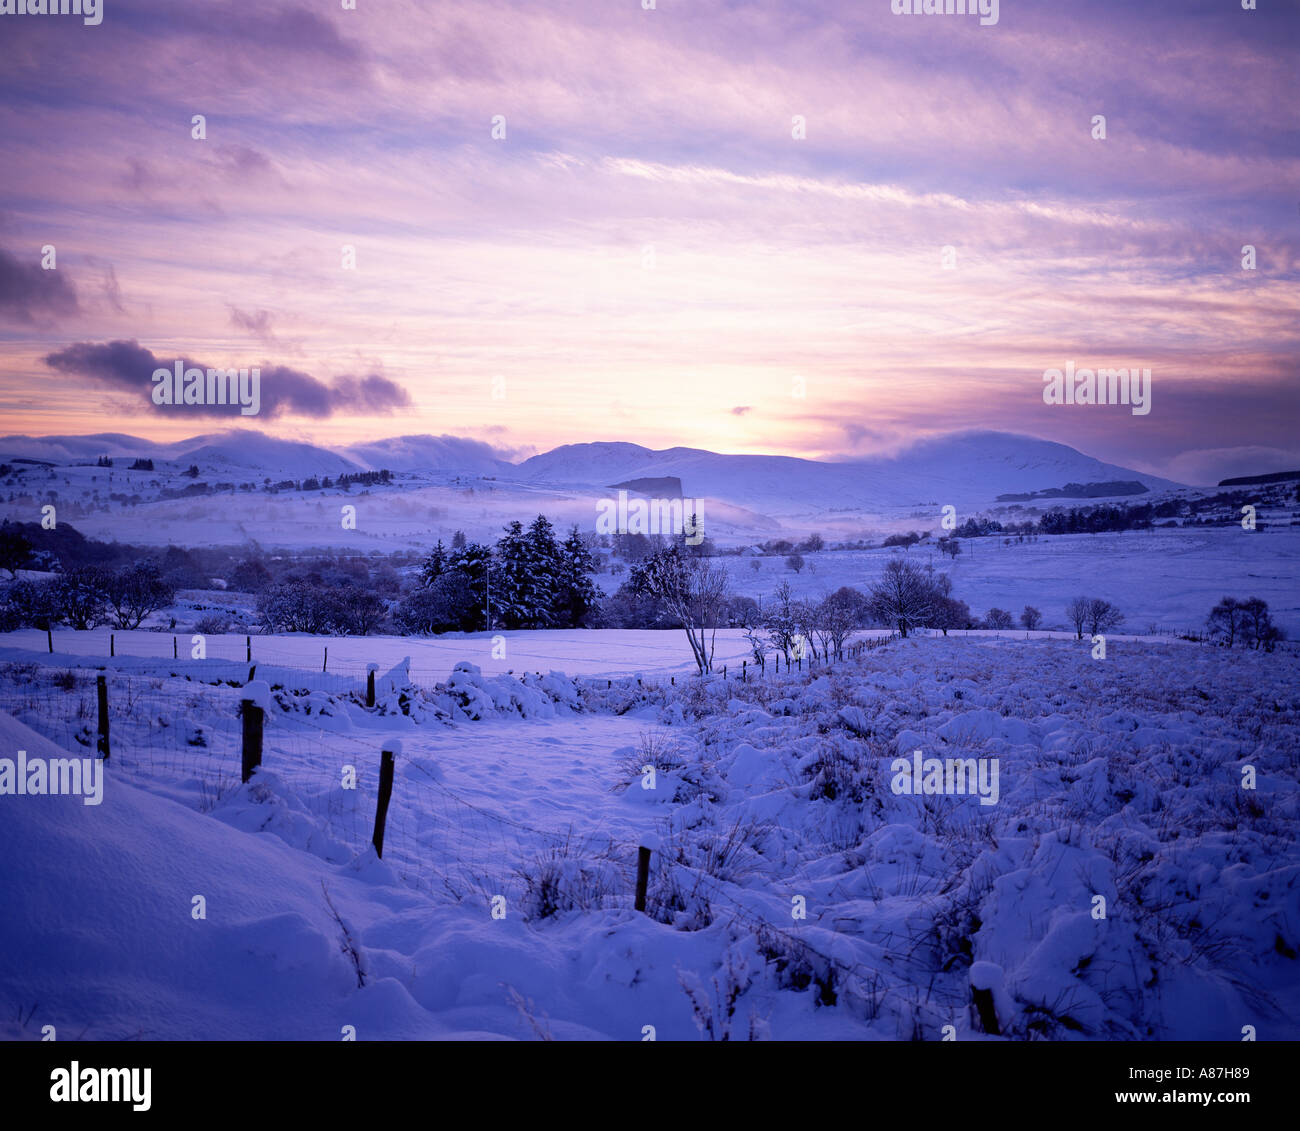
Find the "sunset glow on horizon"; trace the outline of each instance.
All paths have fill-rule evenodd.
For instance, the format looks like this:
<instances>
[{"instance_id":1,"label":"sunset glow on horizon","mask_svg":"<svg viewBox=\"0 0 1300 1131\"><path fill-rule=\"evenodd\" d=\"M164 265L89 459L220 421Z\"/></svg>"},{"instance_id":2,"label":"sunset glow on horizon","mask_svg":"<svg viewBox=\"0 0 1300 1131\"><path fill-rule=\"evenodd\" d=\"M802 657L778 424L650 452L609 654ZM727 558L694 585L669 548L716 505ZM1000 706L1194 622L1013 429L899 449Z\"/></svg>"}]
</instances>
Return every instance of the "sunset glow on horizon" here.
<instances>
[{"instance_id":1,"label":"sunset glow on horizon","mask_svg":"<svg viewBox=\"0 0 1300 1131\"><path fill-rule=\"evenodd\" d=\"M335 446L418 432L483 439L513 459L565 443L604 440L822 458L862 458L929 434L984 427L1060 441L1100 458L1190 483L1300 464L1296 427L1300 348L1296 8L1215 3L1044 5L1002 0L998 22L894 16L889 3L579 3L280 3L105 1L102 22L2 17L0 230L0 406L6 434L124 432L162 441L239 426ZM278 408L255 418L158 412L141 358L260 370ZM1043 372L1067 365L1151 368L1153 410L1043 404ZM57 249L57 270L41 269L46 246Z\"/></svg>"}]
</instances>

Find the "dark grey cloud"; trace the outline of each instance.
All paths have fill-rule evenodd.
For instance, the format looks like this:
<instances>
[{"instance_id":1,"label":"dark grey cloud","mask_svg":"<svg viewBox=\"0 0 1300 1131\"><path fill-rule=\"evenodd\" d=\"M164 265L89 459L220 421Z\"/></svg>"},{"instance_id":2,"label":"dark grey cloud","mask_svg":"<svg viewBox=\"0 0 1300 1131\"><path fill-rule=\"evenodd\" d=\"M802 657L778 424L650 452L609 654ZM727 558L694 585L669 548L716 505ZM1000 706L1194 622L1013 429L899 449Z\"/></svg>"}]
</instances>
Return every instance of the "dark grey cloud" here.
<instances>
[{"instance_id":1,"label":"dark grey cloud","mask_svg":"<svg viewBox=\"0 0 1300 1131\"><path fill-rule=\"evenodd\" d=\"M80 310L75 286L62 270L44 270L36 253L24 260L0 247L0 321L26 325L77 314Z\"/></svg>"},{"instance_id":2,"label":"dark grey cloud","mask_svg":"<svg viewBox=\"0 0 1300 1131\"><path fill-rule=\"evenodd\" d=\"M260 366L260 418L271 419L288 414L323 419L341 412L382 415L410 405L409 393L394 381L380 375L342 376L328 383L288 366ZM149 407L179 415L226 417L239 414L239 405L185 405L155 406L151 400L154 370L174 368L176 355L158 356L132 339L104 343L80 342L48 355L42 360L56 371L92 380L117 390L140 395ZM217 366L182 357L185 368L226 368L237 364L233 358ZM238 368L252 368L239 362Z\"/></svg>"}]
</instances>

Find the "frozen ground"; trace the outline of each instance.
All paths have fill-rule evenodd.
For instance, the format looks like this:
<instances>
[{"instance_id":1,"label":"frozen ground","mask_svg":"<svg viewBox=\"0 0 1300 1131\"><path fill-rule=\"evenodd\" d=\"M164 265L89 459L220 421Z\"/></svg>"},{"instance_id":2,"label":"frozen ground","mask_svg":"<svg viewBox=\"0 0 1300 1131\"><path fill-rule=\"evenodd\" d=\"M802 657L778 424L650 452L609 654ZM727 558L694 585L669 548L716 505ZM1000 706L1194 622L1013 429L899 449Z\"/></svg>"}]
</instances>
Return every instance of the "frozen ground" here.
<instances>
[{"instance_id":1,"label":"frozen ground","mask_svg":"<svg viewBox=\"0 0 1300 1131\"><path fill-rule=\"evenodd\" d=\"M466 666L417 688L399 671L380 673L378 709L360 705L361 678L336 674L297 694L302 675L262 662L270 687L264 768L248 786L238 786L239 664L127 660L108 665L114 747L102 806L72 798L0 797L6 882L0 890L0 1018L10 1036L33 1036L50 1023L65 1037L337 1037L350 1024L361 1039L466 1036L641 1039L647 1024L663 1039L722 1037L939 1039L950 1024L960 1039L988 1039L971 991L989 989L1000 1033L1016 1039L1237 1039L1248 1024L1265 1040L1300 1038L1300 852L1296 843L1300 662L1295 657L1112 640L1105 661L1072 641L938 638L889 643L826 674L727 682L486 676ZM26 725L84 752L93 740L93 670L57 678L62 659L7 650L0 671L0 745L56 756ZM999 800L894 793L895 757L999 759ZM384 861L368 851L379 749L401 743ZM630 908L637 844L654 847L648 916ZM193 895L206 896L207 919L191 918ZM347 765L358 768L357 789L342 787Z\"/></svg>"},{"instance_id":2,"label":"frozen ground","mask_svg":"<svg viewBox=\"0 0 1300 1131\"><path fill-rule=\"evenodd\" d=\"M1267 600L1275 622L1293 638L1300 637L1300 527L1281 526L1252 532L1233 527L1053 536L1006 546L1000 536L961 540L963 551L954 562L923 543L906 552L908 558L951 574L954 596L967 602L977 617L998 606L1017 615L1029 603L1044 612L1044 626L1065 628L1065 605L1080 594L1109 600L1126 613L1125 631L1203 631L1207 614L1226 595ZM727 556L717 560L727 568L736 591L766 598L781 581L788 581L796 594L816 596L846 585L865 588L878 577L883 564L896 549L804 553L808 565L798 574L786 567L782 556L749 559Z\"/></svg>"},{"instance_id":3,"label":"frozen ground","mask_svg":"<svg viewBox=\"0 0 1300 1131\"><path fill-rule=\"evenodd\" d=\"M642 673L684 673L694 670L684 633L679 630L585 630L576 629L467 634L452 633L430 637L373 636L365 637L328 637L301 635L251 636L252 660L319 672L326 666L325 649L329 649L328 672L363 676L369 662L388 668L409 656L412 680L423 685L442 680L456 663L464 659L491 673L562 670L570 674L612 677ZM189 633L114 632L117 657L173 657L173 635L180 658L188 658L192 647ZM110 629L80 632L64 629L53 633L55 652L64 656L104 659L110 655ZM246 675L246 634L205 636L206 657L240 662ZM718 630L715 656L718 665L737 665L751 654L740 630ZM47 634L37 629L0 634L0 651L8 648L46 653ZM888 635L883 630L862 636Z\"/></svg>"},{"instance_id":4,"label":"frozen ground","mask_svg":"<svg viewBox=\"0 0 1300 1131\"><path fill-rule=\"evenodd\" d=\"M695 671L682 630L571 629L469 634L451 633L430 637L372 636L364 637L234 634L204 636L206 658L230 663L231 678L247 676L249 647L254 663L302 670L305 686L329 685L329 680L311 680L318 673L362 679L370 662L387 669L408 658L412 682L431 686L463 659L492 674L561 671L574 675L608 678L644 676L685 676ZM193 646L190 632L114 631L99 629L85 633L62 628L53 633L55 655L50 657L45 631L30 629L0 634L0 658L34 656L44 663L100 662L108 659L111 649L122 663L135 658L171 659L174 648L181 660L189 659ZM715 641L715 669L735 678L752 655L741 629L719 629ZM1075 639L1073 631L1040 631L1030 634L1014 629L997 632L992 630L954 631L952 637L1025 639ZM886 629L858 631L855 640L874 640L891 635ZM1111 639L1136 639L1132 635L1114 634Z\"/></svg>"}]
</instances>

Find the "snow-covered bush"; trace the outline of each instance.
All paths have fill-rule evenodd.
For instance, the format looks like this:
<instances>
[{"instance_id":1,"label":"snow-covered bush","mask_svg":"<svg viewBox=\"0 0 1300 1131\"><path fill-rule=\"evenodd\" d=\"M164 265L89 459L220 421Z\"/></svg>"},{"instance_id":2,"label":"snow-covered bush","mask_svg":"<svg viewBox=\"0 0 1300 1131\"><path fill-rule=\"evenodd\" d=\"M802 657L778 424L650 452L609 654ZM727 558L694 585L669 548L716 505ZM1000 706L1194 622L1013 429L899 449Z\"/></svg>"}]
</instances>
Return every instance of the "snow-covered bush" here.
<instances>
[{"instance_id":1,"label":"snow-covered bush","mask_svg":"<svg viewBox=\"0 0 1300 1131\"><path fill-rule=\"evenodd\" d=\"M562 842L554 844L517 869L516 874L524 883L523 914L529 921L540 921L572 911L590 911L614 905L627 890L626 877L622 874L621 863L612 854L608 846L601 848L576 842L570 835Z\"/></svg>"}]
</instances>

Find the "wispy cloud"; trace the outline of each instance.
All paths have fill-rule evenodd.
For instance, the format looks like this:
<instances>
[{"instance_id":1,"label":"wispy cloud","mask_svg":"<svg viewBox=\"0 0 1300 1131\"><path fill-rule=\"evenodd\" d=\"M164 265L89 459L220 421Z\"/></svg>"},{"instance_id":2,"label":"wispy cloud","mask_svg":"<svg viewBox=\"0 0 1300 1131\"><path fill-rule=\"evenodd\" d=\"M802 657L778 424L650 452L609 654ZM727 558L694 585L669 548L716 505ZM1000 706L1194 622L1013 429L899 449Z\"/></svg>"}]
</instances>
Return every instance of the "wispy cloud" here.
<instances>
[{"instance_id":1,"label":"wispy cloud","mask_svg":"<svg viewBox=\"0 0 1300 1131\"><path fill-rule=\"evenodd\" d=\"M212 358L246 352L249 338L310 374L374 373L410 392L404 411L428 430L478 434L497 427L525 446L588 439L602 426L655 447L678 443L738 450L855 451L952 424L1051 430L1111 446L1110 458L1248 447L1274 424L1258 417L1300 353L1300 238L1293 224L1300 155L1290 108L1300 97L1293 63L1300 30L1276 5L1245 14L1215 0L1163 4L1005 5L997 28L891 17L888 4L845 5L825 0L760 0L742 5L539 5L518 0L390 0L379 13L268 0L251 10L227 0L195 6L119 0L95 36L72 36L62 20L17 23L0 85L0 132L9 155L0 172L12 246L40 246L54 229L77 262L110 262L131 307L10 289L5 318L27 335L0 362L0 383L18 391L33 379L32 360L69 347L57 324L76 310L84 343L139 339ZM1047 366L1086 355L1152 364L1157 408L1141 421L1034 418L1033 379ZM347 412L308 418L343 443L370 427ZM370 403L343 384L323 403L307 385L286 404ZM69 396L62 431L98 420ZM191 137L192 114L206 115L206 140ZM1242 270L1243 246L1256 247L1257 269ZM1094 116L1106 116L1106 140L1092 138Z\"/></svg>"}]
</instances>

